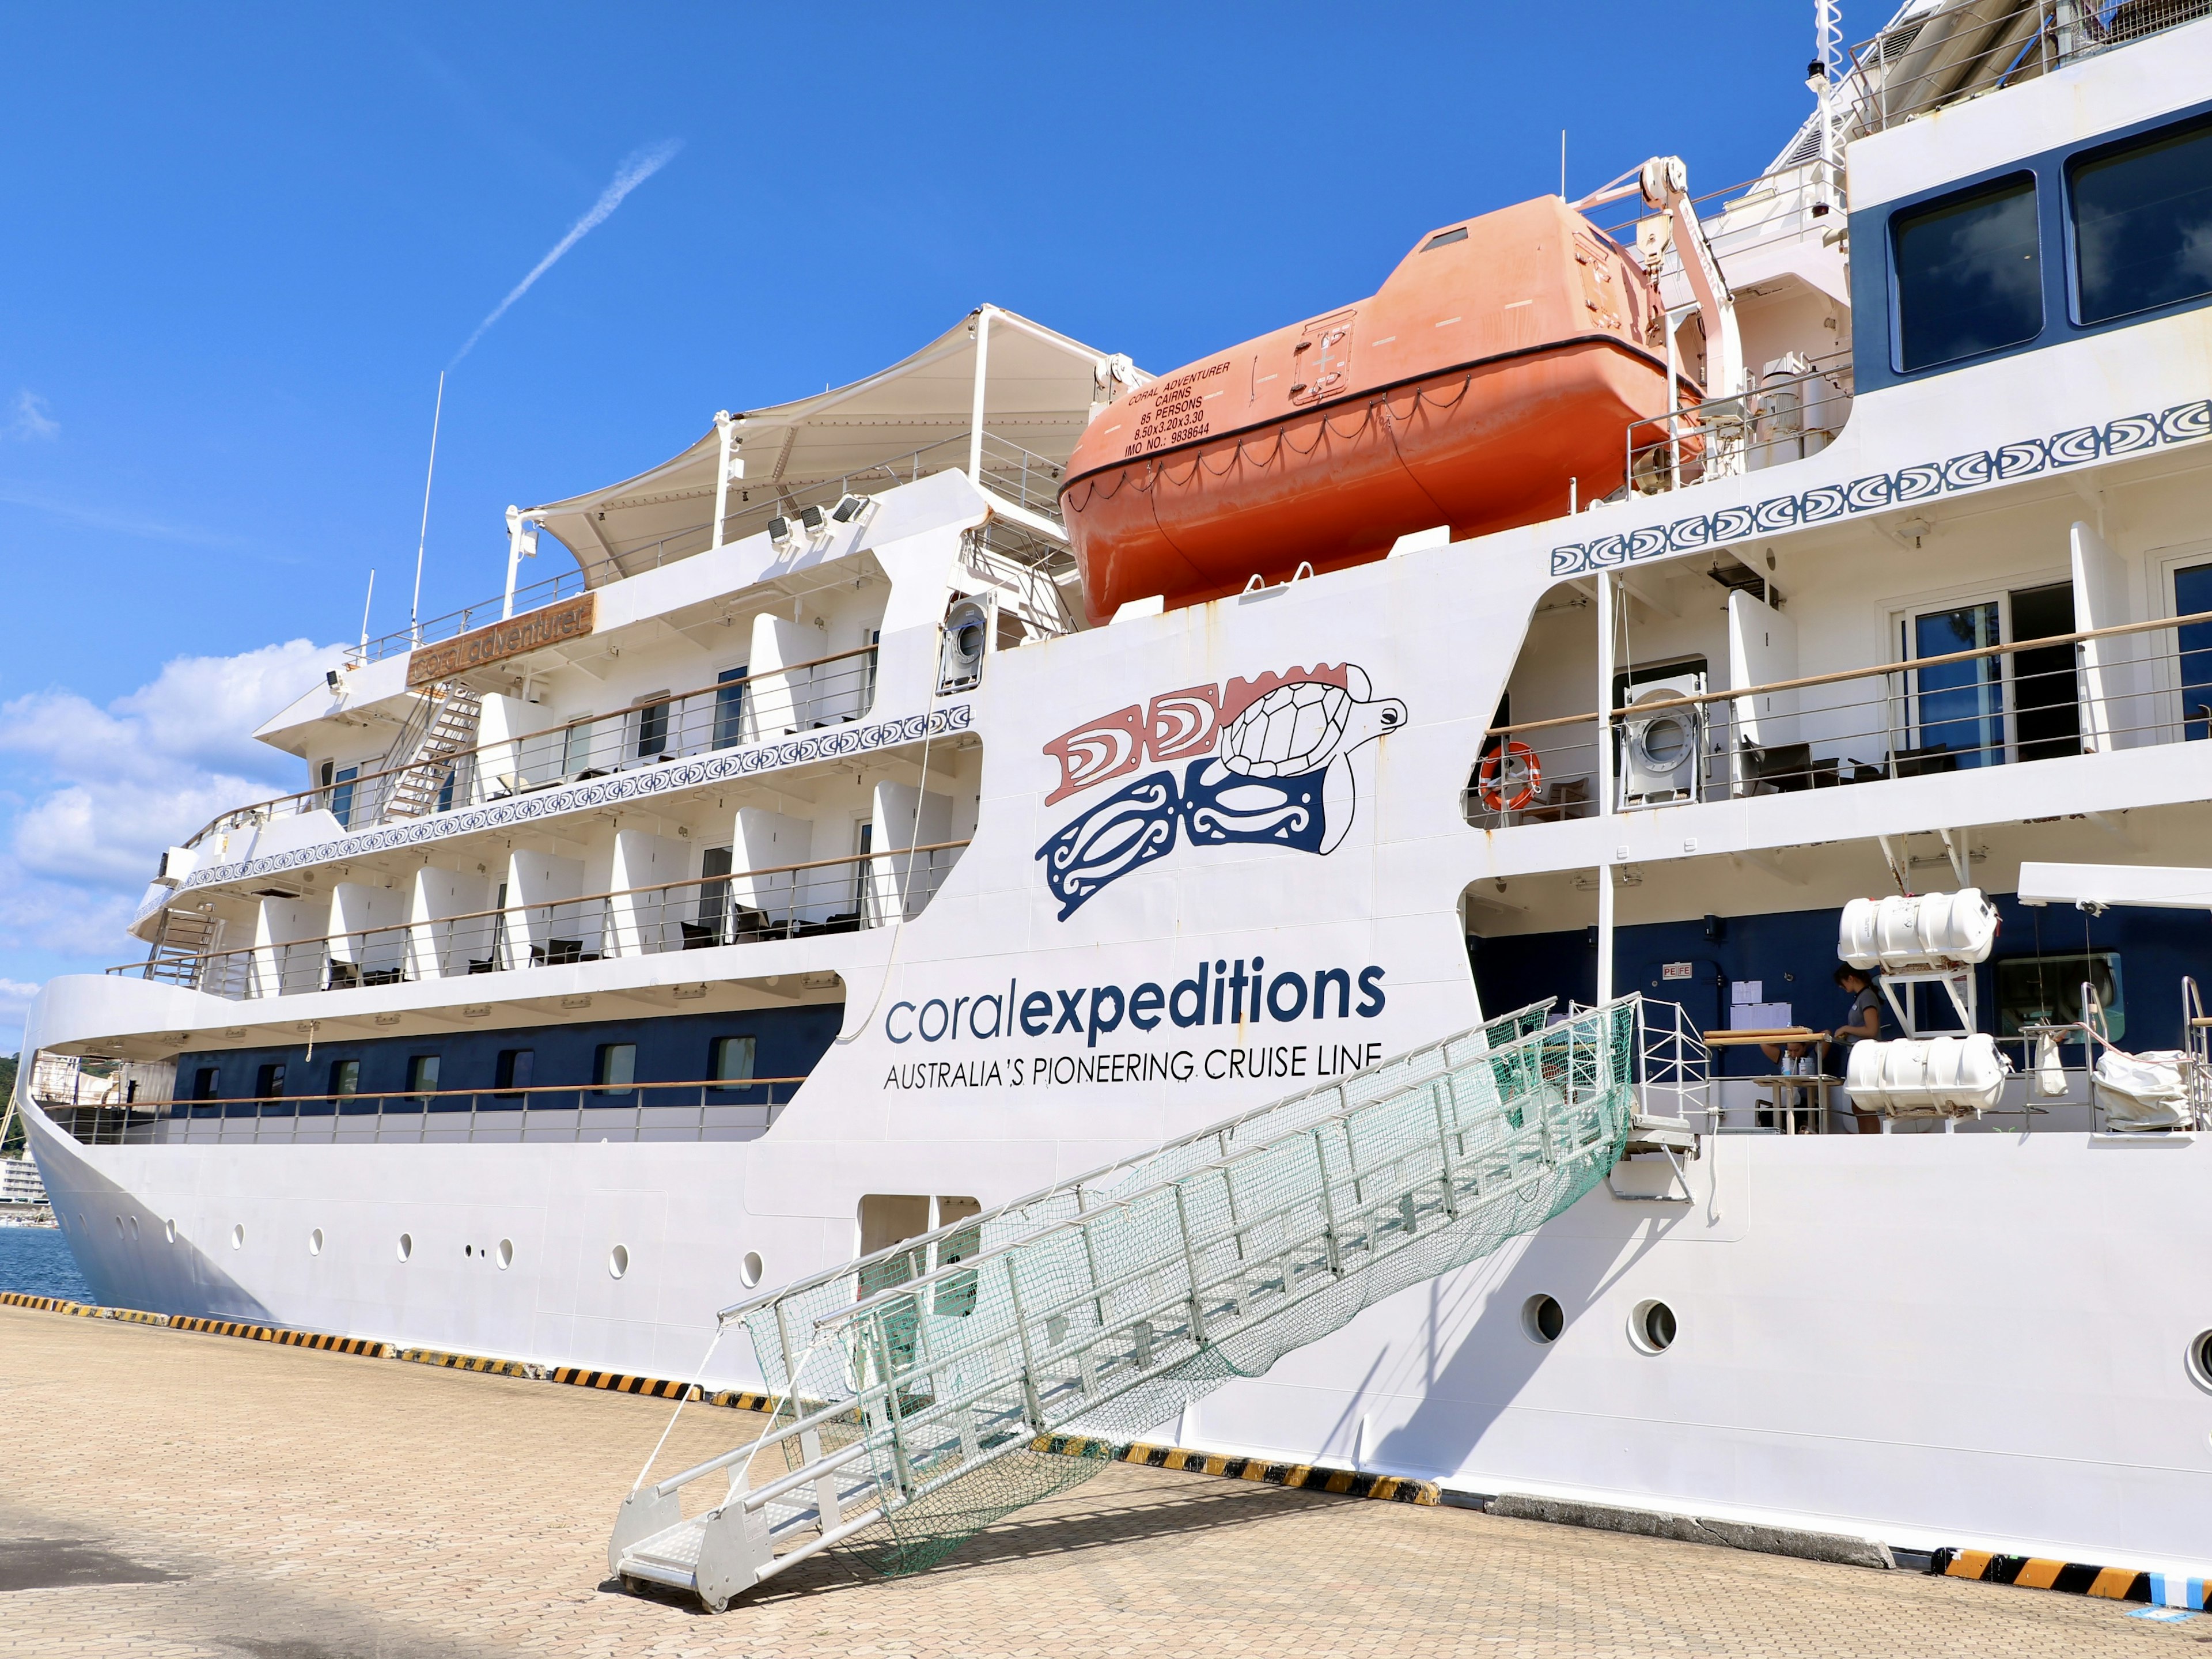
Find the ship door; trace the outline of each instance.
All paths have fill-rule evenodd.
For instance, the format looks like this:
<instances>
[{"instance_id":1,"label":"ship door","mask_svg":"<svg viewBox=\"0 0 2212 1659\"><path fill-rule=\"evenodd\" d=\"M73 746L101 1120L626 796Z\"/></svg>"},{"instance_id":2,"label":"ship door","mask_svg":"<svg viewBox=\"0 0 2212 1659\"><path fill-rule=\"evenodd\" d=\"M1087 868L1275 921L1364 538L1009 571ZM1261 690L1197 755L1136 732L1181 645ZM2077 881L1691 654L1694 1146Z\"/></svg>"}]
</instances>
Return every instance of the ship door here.
<instances>
[{"instance_id":1,"label":"ship door","mask_svg":"<svg viewBox=\"0 0 2212 1659\"><path fill-rule=\"evenodd\" d=\"M1297 405L1324 402L1342 394L1348 386L1352 361L1352 330L1357 312L1349 309L1306 325L1293 351L1291 401Z\"/></svg>"}]
</instances>

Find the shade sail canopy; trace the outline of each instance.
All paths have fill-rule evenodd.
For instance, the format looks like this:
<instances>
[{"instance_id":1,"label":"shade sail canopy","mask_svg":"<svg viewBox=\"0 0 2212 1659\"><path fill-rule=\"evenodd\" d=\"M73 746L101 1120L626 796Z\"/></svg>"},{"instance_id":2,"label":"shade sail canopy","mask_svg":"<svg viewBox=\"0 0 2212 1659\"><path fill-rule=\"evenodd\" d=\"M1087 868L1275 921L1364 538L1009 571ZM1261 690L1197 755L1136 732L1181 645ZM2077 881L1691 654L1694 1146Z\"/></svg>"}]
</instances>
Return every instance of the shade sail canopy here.
<instances>
[{"instance_id":1,"label":"shade sail canopy","mask_svg":"<svg viewBox=\"0 0 2212 1659\"><path fill-rule=\"evenodd\" d=\"M968 466L977 363L977 313L902 361L851 385L736 416L736 453L744 474L729 486L724 541L754 532L774 514L834 499L847 488L863 495L947 468ZM1033 481L1048 498L1096 404L1149 378L1117 358L1010 313L990 307L985 381L986 471L1022 475L1025 495ZM614 485L529 509L524 514L571 550L592 586L703 550L712 544L720 439L714 427L669 461Z\"/></svg>"}]
</instances>

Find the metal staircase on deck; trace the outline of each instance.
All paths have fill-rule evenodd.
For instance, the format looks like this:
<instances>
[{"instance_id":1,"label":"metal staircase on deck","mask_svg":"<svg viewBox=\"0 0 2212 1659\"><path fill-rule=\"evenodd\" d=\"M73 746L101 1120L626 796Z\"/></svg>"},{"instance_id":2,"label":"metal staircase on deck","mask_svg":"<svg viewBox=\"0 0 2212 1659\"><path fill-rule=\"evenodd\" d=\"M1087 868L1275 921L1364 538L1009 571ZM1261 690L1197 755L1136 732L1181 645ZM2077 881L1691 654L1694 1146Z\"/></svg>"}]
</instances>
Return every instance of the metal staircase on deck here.
<instances>
[{"instance_id":1,"label":"metal staircase on deck","mask_svg":"<svg viewBox=\"0 0 2212 1659\"><path fill-rule=\"evenodd\" d=\"M210 908L205 909L164 909L142 976L146 979L191 987L196 986L208 955L217 947L219 925Z\"/></svg>"},{"instance_id":2,"label":"metal staircase on deck","mask_svg":"<svg viewBox=\"0 0 2212 1659\"><path fill-rule=\"evenodd\" d=\"M430 689L416 720L411 720L384 761L386 768L406 766L392 781L382 816L386 819L421 817L436 811L440 796L453 773L453 757L474 746L481 716L481 698L475 690L459 681L449 681Z\"/></svg>"},{"instance_id":3,"label":"metal staircase on deck","mask_svg":"<svg viewBox=\"0 0 2212 1659\"><path fill-rule=\"evenodd\" d=\"M1544 1003L723 1311L720 1328L744 1325L779 1403L761 1437L655 1484L641 1477L622 1506L609 1546L610 1569L634 1589L647 1583L691 1591L711 1610L830 1546L845 1541L891 1572L927 1567L981 1528L1089 1474L1112 1449L1235 1376L1255 1376L1389 1295L1472 1261L1561 1212L1606 1176L1632 1139L1659 1127L1638 1111L1640 1090L1697 1091L1672 1004L1657 1004L1672 1058L1649 1037L1642 1000L1632 997L1545 1024ZM719 1473L725 1484L685 1516L685 1489Z\"/></svg>"}]
</instances>

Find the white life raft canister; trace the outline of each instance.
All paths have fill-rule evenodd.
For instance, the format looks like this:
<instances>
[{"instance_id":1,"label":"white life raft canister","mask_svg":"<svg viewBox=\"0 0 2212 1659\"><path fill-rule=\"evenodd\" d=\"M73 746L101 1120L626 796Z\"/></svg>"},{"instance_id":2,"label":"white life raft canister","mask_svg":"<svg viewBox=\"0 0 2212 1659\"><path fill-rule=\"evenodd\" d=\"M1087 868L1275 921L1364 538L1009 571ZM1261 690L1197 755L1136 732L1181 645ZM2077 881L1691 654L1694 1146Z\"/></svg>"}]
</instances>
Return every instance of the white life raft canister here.
<instances>
[{"instance_id":1,"label":"white life raft canister","mask_svg":"<svg viewBox=\"0 0 2212 1659\"><path fill-rule=\"evenodd\" d=\"M1863 1041L1853 1046L1844 1085L1855 1109L1891 1117L1944 1117L1978 1115L1997 1107L2010 1066L1989 1034L1975 1033L1881 1042Z\"/></svg>"},{"instance_id":2,"label":"white life raft canister","mask_svg":"<svg viewBox=\"0 0 2212 1659\"><path fill-rule=\"evenodd\" d=\"M1913 971L1987 960L1999 927L1996 912L1981 890L1968 888L1955 892L1853 899L1844 908L1839 930L1838 954L1853 968L1891 972Z\"/></svg>"}]
</instances>

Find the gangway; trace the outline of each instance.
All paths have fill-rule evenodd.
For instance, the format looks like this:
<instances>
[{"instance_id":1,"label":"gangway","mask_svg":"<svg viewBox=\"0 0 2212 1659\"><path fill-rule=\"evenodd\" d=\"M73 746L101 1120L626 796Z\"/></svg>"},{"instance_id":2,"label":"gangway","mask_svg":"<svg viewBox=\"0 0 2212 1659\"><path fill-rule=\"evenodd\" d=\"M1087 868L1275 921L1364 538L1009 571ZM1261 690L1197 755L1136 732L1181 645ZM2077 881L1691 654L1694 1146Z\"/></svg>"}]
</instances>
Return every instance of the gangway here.
<instances>
[{"instance_id":1,"label":"gangway","mask_svg":"<svg viewBox=\"0 0 2212 1659\"><path fill-rule=\"evenodd\" d=\"M711 1611L802 1560L845 1541L884 1571L919 1571L1008 1513L1086 1479L1115 1448L1232 1377L1255 1376L1394 1292L1475 1260L1570 1206L1609 1173L1632 1136L1661 1127L1638 1114L1645 1054L1645 1005L1636 996L1559 1016L1541 1003L723 1310L718 1329L746 1329L777 1401L760 1437L656 1483L643 1474L623 1504L609 1545L609 1568L633 1590L647 1583L692 1592ZM723 1482L685 1516L684 1489L720 1474ZM1689 1075L1678 1046L1668 1066L1677 1090Z\"/></svg>"}]
</instances>

